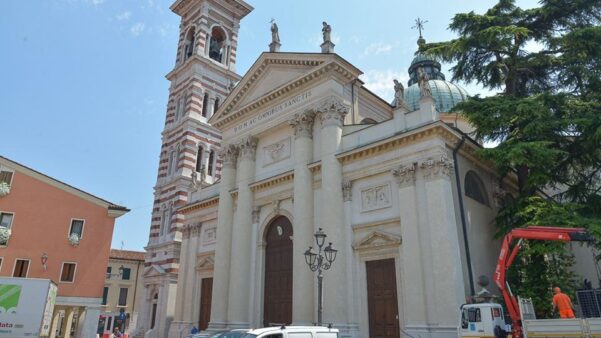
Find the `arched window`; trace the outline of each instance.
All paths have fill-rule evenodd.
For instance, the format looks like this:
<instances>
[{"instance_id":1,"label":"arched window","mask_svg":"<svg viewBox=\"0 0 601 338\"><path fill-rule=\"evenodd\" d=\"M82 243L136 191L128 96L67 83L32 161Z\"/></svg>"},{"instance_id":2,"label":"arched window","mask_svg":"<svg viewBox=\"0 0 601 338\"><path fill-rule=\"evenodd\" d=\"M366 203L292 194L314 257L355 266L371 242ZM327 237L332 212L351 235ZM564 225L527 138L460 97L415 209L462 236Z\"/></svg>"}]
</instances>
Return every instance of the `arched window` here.
<instances>
[{"instance_id":1,"label":"arched window","mask_svg":"<svg viewBox=\"0 0 601 338\"><path fill-rule=\"evenodd\" d=\"M209 94L206 92L205 92L203 100L202 115L203 117L207 117L207 114L209 102Z\"/></svg>"},{"instance_id":2,"label":"arched window","mask_svg":"<svg viewBox=\"0 0 601 338\"><path fill-rule=\"evenodd\" d=\"M168 223L169 219L168 210L166 207L164 207L161 218L160 229L160 236L164 235L165 230L168 226L169 225Z\"/></svg>"},{"instance_id":3,"label":"arched window","mask_svg":"<svg viewBox=\"0 0 601 338\"><path fill-rule=\"evenodd\" d=\"M482 181L479 177L475 172L470 170L467 173L465 177L464 188L465 186L465 195L475 200L484 205L489 206L488 194Z\"/></svg>"},{"instance_id":4,"label":"arched window","mask_svg":"<svg viewBox=\"0 0 601 338\"><path fill-rule=\"evenodd\" d=\"M214 165L215 154L214 150L210 150L209 155L208 166L207 175L211 176L213 175Z\"/></svg>"},{"instance_id":5,"label":"arched window","mask_svg":"<svg viewBox=\"0 0 601 338\"><path fill-rule=\"evenodd\" d=\"M364 118L361 122L361 124L377 124L377 122L371 118Z\"/></svg>"},{"instance_id":6,"label":"arched window","mask_svg":"<svg viewBox=\"0 0 601 338\"><path fill-rule=\"evenodd\" d=\"M156 321L156 317L158 301L158 293L155 293L155 294L152 301L151 318L151 323L150 328L153 329L154 329Z\"/></svg>"},{"instance_id":7,"label":"arched window","mask_svg":"<svg viewBox=\"0 0 601 338\"><path fill-rule=\"evenodd\" d=\"M219 107L219 98L217 98L219 97L215 98L214 105L213 113L216 113Z\"/></svg>"},{"instance_id":8,"label":"arched window","mask_svg":"<svg viewBox=\"0 0 601 338\"><path fill-rule=\"evenodd\" d=\"M197 152L196 162L196 166L195 170L198 172L202 171L201 170L202 164L202 157L203 151L204 151L202 146L199 146Z\"/></svg>"},{"instance_id":9,"label":"arched window","mask_svg":"<svg viewBox=\"0 0 601 338\"><path fill-rule=\"evenodd\" d=\"M193 26L188 32L185 39L184 56L184 60L185 60L192 56L194 51L195 37L195 29Z\"/></svg>"},{"instance_id":10,"label":"arched window","mask_svg":"<svg viewBox=\"0 0 601 338\"><path fill-rule=\"evenodd\" d=\"M185 96L182 96L180 99L180 101L179 106L180 110L178 114L178 118L182 118L184 116L185 110L186 101Z\"/></svg>"},{"instance_id":11,"label":"arched window","mask_svg":"<svg viewBox=\"0 0 601 338\"><path fill-rule=\"evenodd\" d=\"M209 45L209 57L217 62L224 63L224 59L226 42L226 33L222 28L218 27L214 27L211 32L211 35Z\"/></svg>"}]
</instances>

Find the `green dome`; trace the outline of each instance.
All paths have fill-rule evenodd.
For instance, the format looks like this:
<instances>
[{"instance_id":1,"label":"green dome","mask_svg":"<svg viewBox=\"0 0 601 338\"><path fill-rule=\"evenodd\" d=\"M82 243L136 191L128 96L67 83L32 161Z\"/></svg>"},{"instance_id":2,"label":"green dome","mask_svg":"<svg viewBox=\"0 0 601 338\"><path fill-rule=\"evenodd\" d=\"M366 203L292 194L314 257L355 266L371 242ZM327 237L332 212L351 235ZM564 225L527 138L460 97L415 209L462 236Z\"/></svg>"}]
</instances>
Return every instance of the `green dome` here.
<instances>
[{"instance_id":1,"label":"green dome","mask_svg":"<svg viewBox=\"0 0 601 338\"><path fill-rule=\"evenodd\" d=\"M466 90L455 84L442 80L429 80L428 82L432 91L432 96L435 102L437 110L440 112L448 112L457 104L466 100L467 100L468 94ZM420 90L417 82L406 89L404 95L404 99L410 111L419 110Z\"/></svg>"}]
</instances>

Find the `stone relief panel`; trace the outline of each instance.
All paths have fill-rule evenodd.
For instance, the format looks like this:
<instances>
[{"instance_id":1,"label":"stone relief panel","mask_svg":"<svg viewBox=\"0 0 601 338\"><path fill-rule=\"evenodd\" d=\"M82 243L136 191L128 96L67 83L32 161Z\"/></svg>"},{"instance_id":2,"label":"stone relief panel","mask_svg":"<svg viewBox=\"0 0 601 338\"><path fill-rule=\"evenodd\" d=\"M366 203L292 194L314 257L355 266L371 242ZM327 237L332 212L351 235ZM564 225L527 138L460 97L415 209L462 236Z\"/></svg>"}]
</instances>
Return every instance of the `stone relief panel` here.
<instances>
[{"instance_id":1,"label":"stone relief panel","mask_svg":"<svg viewBox=\"0 0 601 338\"><path fill-rule=\"evenodd\" d=\"M286 159L291 156L291 137L287 137L287 138L266 146L263 149L264 167L272 164Z\"/></svg>"},{"instance_id":2,"label":"stone relief panel","mask_svg":"<svg viewBox=\"0 0 601 338\"><path fill-rule=\"evenodd\" d=\"M388 183L372 186L361 190L361 212L367 212L380 209L391 207L392 204L391 199L391 186L389 182Z\"/></svg>"},{"instance_id":3,"label":"stone relief panel","mask_svg":"<svg viewBox=\"0 0 601 338\"><path fill-rule=\"evenodd\" d=\"M203 241L203 244L210 244L216 242L216 227L209 227L204 230L202 241Z\"/></svg>"}]
</instances>

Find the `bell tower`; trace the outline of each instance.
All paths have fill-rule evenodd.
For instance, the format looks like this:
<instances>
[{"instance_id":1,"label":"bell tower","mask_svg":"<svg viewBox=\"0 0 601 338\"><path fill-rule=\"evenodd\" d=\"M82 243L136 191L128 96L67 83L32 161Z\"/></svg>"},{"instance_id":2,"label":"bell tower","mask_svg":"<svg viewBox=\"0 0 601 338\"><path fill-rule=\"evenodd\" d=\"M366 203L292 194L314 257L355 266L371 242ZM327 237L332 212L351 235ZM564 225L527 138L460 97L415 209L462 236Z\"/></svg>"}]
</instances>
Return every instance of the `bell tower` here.
<instances>
[{"instance_id":1,"label":"bell tower","mask_svg":"<svg viewBox=\"0 0 601 338\"><path fill-rule=\"evenodd\" d=\"M144 299L138 322L138 335L146 337L167 337L175 309L177 284L180 264L180 249L184 216L178 215L177 209L187 203L190 194L201 187L212 184L220 178L221 164L217 157L221 142L221 133L207 122L240 78L235 72L237 43L240 20L252 11L253 7L241 0L178 0L169 8L181 18L175 65L166 76L170 84L164 129L161 134L162 144L160 152L157 180L154 189L154 199L144 271Z\"/></svg>"}]
</instances>

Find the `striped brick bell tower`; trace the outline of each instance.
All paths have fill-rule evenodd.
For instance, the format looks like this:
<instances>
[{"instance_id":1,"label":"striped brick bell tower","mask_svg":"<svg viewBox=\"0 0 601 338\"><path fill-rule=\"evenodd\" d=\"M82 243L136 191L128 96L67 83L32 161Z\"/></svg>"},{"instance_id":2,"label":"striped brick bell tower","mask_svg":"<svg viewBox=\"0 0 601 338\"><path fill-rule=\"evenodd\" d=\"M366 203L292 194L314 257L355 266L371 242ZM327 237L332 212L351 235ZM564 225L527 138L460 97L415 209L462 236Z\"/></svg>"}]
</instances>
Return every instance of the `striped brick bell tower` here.
<instances>
[{"instance_id":1,"label":"striped brick bell tower","mask_svg":"<svg viewBox=\"0 0 601 338\"><path fill-rule=\"evenodd\" d=\"M154 202L144 270L144 298L136 331L138 337L167 337L170 324L174 315L183 222L183 216L177 214L177 208L187 203L189 195L195 190L214 183L220 176L221 163L217 156L221 140L220 132L207 122L240 78L235 72L237 41L240 20L254 9L242 0L178 0L169 8L181 17L175 67L166 77L170 82L169 96L164 129L161 136L162 140L157 180L154 189Z\"/></svg>"}]
</instances>

